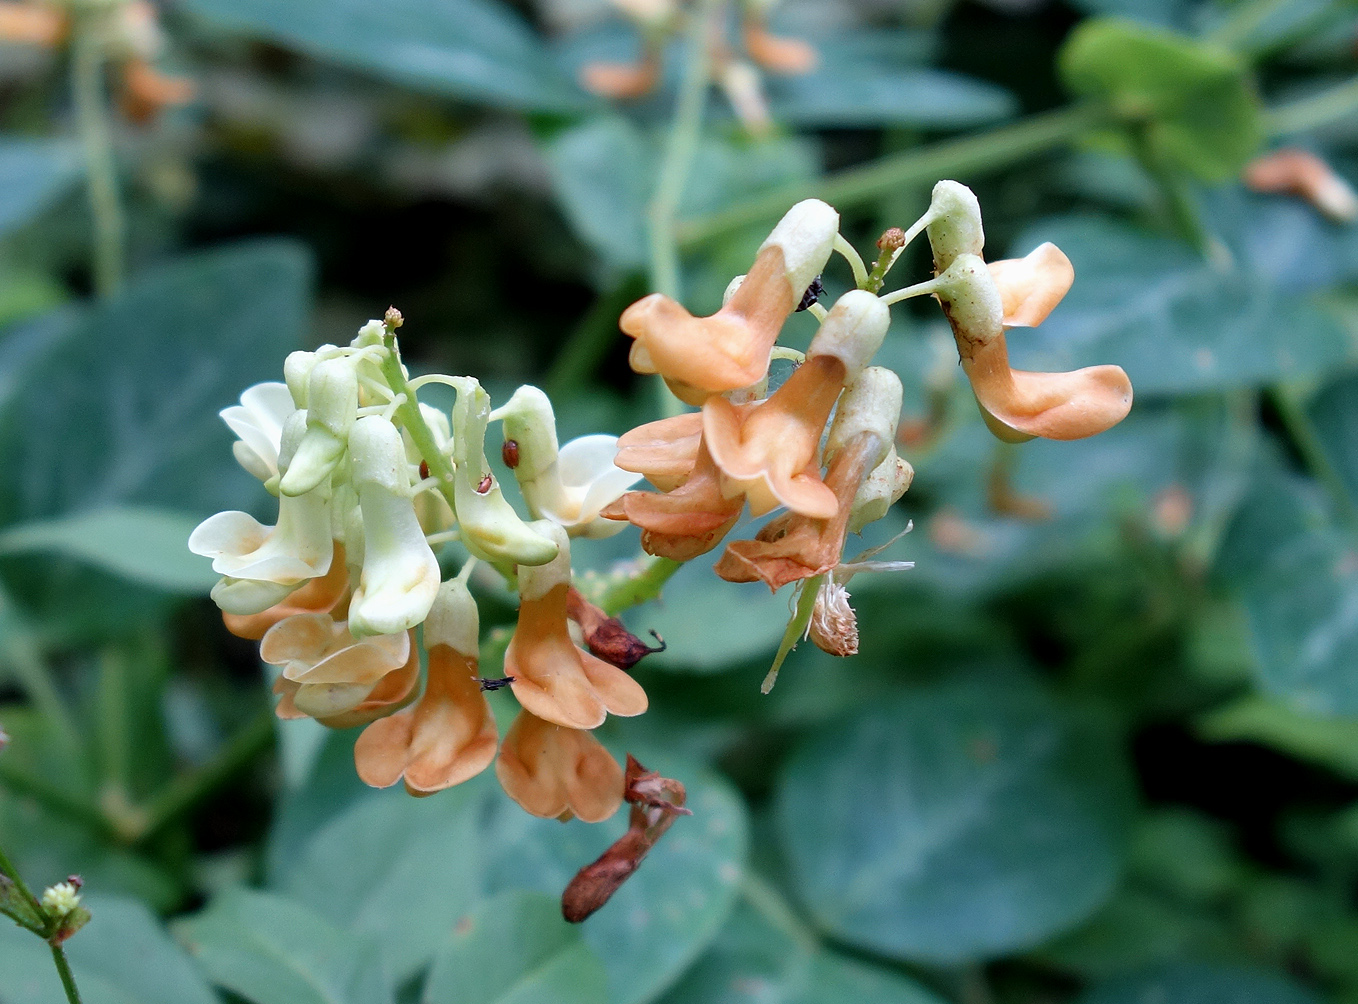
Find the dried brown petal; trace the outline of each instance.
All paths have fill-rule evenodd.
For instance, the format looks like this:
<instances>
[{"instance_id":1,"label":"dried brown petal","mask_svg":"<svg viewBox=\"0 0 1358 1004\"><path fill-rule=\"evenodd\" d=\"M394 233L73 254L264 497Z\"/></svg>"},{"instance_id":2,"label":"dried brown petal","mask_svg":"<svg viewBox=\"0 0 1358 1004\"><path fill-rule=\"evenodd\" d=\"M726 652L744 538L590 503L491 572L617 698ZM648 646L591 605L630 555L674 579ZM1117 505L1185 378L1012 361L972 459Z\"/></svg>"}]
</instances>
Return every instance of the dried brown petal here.
<instances>
[{"instance_id":1,"label":"dried brown petal","mask_svg":"<svg viewBox=\"0 0 1358 1004\"><path fill-rule=\"evenodd\" d=\"M608 616L602 609L589 602L573 587L569 588L567 603L567 616L580 626L587 649L597 657L623 670L629 670L647 655L663 651L666 646L659 636L655 636L660 643L659 647L650 647L632 633L616 618Z\"/></svg>"}]
</instances>

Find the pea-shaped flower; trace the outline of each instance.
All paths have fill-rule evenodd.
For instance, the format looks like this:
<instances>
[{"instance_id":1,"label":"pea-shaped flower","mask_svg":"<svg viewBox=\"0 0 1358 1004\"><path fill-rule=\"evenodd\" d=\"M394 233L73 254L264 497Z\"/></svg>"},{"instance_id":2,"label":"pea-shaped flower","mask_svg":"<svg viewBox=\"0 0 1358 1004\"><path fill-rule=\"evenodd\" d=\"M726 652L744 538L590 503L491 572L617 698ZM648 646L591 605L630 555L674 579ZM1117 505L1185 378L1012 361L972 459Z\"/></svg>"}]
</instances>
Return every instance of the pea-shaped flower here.
<instances>
[{"instance_id":1,"label":"pea-shaped flower","mask_svg":"<svg viewBox=\"0 0 1358 1004\"><path fill-rule=\"evenodd\" d=\"M344 545L336 539L330 569L323 575L306 582L279 602L256 614L246 615L223 613L223 621L228 630L238 637L259 641L272 626L285 619L299 614L316 613L328 614L340 606L347 596L350 581Z\"/></svg>"},{"instance_id":2,"label":"pea-shaped flower","mask_svg":"<svg viewBox=\"0 0 1358 1004\"><path fill-rule=\"evenodd\" d=\"M621 330L635 340L628 359L636 372L661 374L677 396L689 404L701 404L712 395L748 387L761 381L767 373L770 354L784 323L799 304L806 289L823 269L832 251L839 224L838 213L826 203L812 199L793 206L761 246L752 269L720 310L709 317L693 317L682 305L662 294L652 294L631 305L620 318Z\"/></svg>"},{"instance_id":3,"label":"pea-shaped flower","mask_svg":"<svg viewBox=\"0 0 1358 1004\"><path fill-rule=\"evenodd\" d=\"M880 346L889 325L889 310L877 296L862 289L845 293L831 309L814 338L805 361L771 397L749 409L742 409L721 397L710 398L703 406L704 441L722 475L725 495L746 494L753 515L765 513L780 505L811 518L830 519L840 508L834 492L820 478L819 446L824 427L844 385L857 377Z\"/></svg>"},{"instance_id":4,"label":"pea-shaped flower","mask_svg":"<svg viewBox=\"0 0 1358 1004\"><path fill-rule=\"evenodd\" d=\"M444 582L424 626L424 646L429 655L426 691L414 706L369 725L355 743L355 761L360 779L373 787L389 787L403 778L410 794L425 795L462 783L486 769L496 757L498 733L494 717L477 680L479 619L476 603L461 580Z\"/></svg>"},{"instance_id":5,"label":"pea-shaped flower","mask_svg":"<svg viewBox=\"0 0 1358 1004\"><path fill-rule=\"evenodd\" d=\"M618 450L618 437L606 435L588 435L571 440L558 449L555 418L549 398L538 387L521 386L506 405L490 415L502 419L506 445L512 443L513 470L529 510L536 519L548 519L566 528L569 535L596 538L611 536L623 529L623 525L598 516L639 479L637 474L621 469L613 462Z\"/></svg>"},{"instance_id":6,"label":"pea-shaped flower","mask_svg":"<svg viewBox=\"0 0 1358 1004\"><path fill-rule=\"evenodd\" d=\"M246 512L230 511L216 514L197 526L189 538L188 547L193 553L212 558L214 570L225 577L213 591L213 598L225 612L244 615L256 614L280 601L306 581L329 571L333 553L328 489L324 486L298 497L280 496L278 522L273 526L262 525ZM285 422L279 465L285 472L302 433L302 414L297 411Z\"/></svg>"},{"instance_id":7,"label":"pea-shaped flower","mask_svg":"<svg viewBox=\"0 0 1358 1004\"><path fill-rule=\"evenodd\" d=\"M275 382L264 382L248 387L241 395L239 404L221 410L221 417L238 438L233 444L233 452L240 465L264 483L279 475L278 461L283 425L290 415L297 410L286 384Z\"/></svg>"},{"instance_id":8,"label":"pea-shaped flower","mask_svg":"<svg viewBox=\"0 0 1358 1004\"><path fill-rule=\"evenodd\" d=\"M559 545L558 557L543 566L519 568L520 609L517 626L504 657L505 674L513 678L512 689L521 706L541 718L574 729L592 729L603 723L608 713L630 717L646 711L647 697L639 684L623 671L575 646L568 627L568 595L571 579L569 538L561 526L542 520L533 526Z\"/></svg>"},{"instance_id":9,"label":"pea-shaped flower","mask_svg":"<svg viewBox=\"0 0 1358 1004\"><path fill-rule=\"evenodd\" d=\"M373 414L356 421L349 435L351 479L359 499L363 530L362 571L349 608L349 627L355 635L390 635L410 629L426 619L440 585L440 569L417 517L412 498L412 482L402 437L390 420Z\"/></svg>"},{"instance_id":10,"label":"pea-shaped flower","mask_svg":"<svg viewBox=\"0 0 1358 1004\"><path fill-rule=\"evenodd\" d=\"M564 727L537 717L527 710L522 710L506 734L496 767L497 777L506 793L526 811L535 816L566 821L576 817L587 823L600 822L612 816L621 805L624 793L623 769L589 731Z\"/></svg>"},{"instance_id":11,"label":"pea-shaped flower","mask_svg":"<svg viewBox=\"0 0 1358 1004\"><path fill-rule=\"evenodd\" d=\"M332 473L344 455L348 434L356 419L359 395L356 361L347 355L322 360L311 366L307 379L306 433L299 444L292 463L280 481L280 492L285 495L299 495L311 491Z\"/></svg>"}]
</instances>

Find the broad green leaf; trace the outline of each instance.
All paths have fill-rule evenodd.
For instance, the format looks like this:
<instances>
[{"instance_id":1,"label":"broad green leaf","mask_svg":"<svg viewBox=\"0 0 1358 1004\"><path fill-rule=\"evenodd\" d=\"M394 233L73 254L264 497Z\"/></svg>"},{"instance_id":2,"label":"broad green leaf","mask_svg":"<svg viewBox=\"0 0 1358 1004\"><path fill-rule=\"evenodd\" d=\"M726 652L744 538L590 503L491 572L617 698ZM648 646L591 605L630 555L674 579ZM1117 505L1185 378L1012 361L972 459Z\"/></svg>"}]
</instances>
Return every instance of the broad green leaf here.
<instances>
[{"instance_id":1,"label":"broad green leaf","mask_svg":"<svg viewBox=\"0 0 1358 1004\"><path fill-rule=\"evenodd\" d=\"M832 950L801 944L746 904L737 908L711 949L699 959L678 984L661 999L661 1004L700 1004L771 1001L783 1004L941 1004L939 998L898 973L844 956Z\"/></svg>"},{"instance_id":2,"label":"broad green leaf","mask_svg":"<svg viewBox=\"0 0 1358 1004\"><path fill-rule=\"evenodd\" d=\"M582 940L580 928L568 925L562 918L559 899L544 894L521 892L506 892L482 902L474 913L460 921L434 964L423 994L424 1004L597 1004L606 998L606 973L598 958Z\"/></svg>"},{"instance_id":3,"label":"broad green leaf","mask_svg":"<svg viewBox=\"0 0 1358 1004\"><path fill-rule=\"evenodd\" d=\"M79 155L73 147L66 143L5 136L0 138L0 235L25 223L49 205L81 176L82 170Z\"/></svg>"},{"instance_id":4,"label":"broad green leaf","mask_svg":"<svg viewBox=\"0 0 1358 1004\"><path fill-rule=\"evenodd\" d=\"M1046 240L1056 243L1071 259L1077 276L1071 291L1039 328L1011 330L1008 341L1014 367L1031 370L1061 371L1111 362L1125 368L1139 396L1246 387L1319 373L1353 356L1350 339L1336 320L1303 297L1280 286L1239 258L1228 264L1209 262L1181 244L1105 218L1070 217L1043 222L1022 237L1015 248L1021 255Z\"/></svg>"},{"instance_id":5,"label":"broad green leaf","mask_svg":"<svg viewBox=\"0 0 1358 1004\"><path fill-rule=\"evenodd\" d=\"M67 955L84 1004L220 1004L193 963L171 939L148 909L138 901L90 894L85 901L94 918L66 944ZM67 999L56 973L50 951L42 940L0 918L0 999L17 1004L66 1004Z\"/></svg>"},{"instance_id":6,"label":"broad green leaf","mask_svg":"<svg viewBox=\"0 0 1358 1004\"><path fill-rule=\"evenodd\" d=\"M472 909L479 896L483 853L478 850L478 816L474 790L464 787L427 799L414 799L399 790L361 801L317 831L297 864L281 876L281 889L310 907L332 923L373 939L379 945L388 970L401 983L428 963L457 919Z\"/></svg>"},{"instance_id":7,"label":"broad green leaf","mask_svg":"<svg viewBox=\"0 0 1358 1004\"><path fill-rule=\"evenodd\" d=\"M179 923L175 932L214 982L253 1004L392 1004L394 998L376 943L339 928L297 902L273 894L234 888L217 897L206 910Z\"/></svg>"},{"instance_id":8,"label":"broad green leaf","mask_svg":"<svg viewBox=\"0 0 1358 1004\"><path fill-rule=\"evenodd\" d=\"M1196 732L1211 742L1252 742L1278 750L1298 759L1319 765L1349 779L1358 779L1358 719L1322 717L1304 714L1278 701L1259 695L1243 697L1209 713L1198 721Z\"/></svg>"},{"instance_id":9,"label":"broad green leaf","mask_svg":"<svg viewBox=\"0 0 1358 1004\"><path fill-rule=\"evenodd\" d=\"M530 27L515 12L498 0L390 0L376 4L366 0L190 0L189 8L231 29L260 35L304 52L427 93L514 109L557 112L576 110L589 104L589 98L561 73Z\"/></svg>"},{"instance_id":10,"label":"broad green leaf","mask_svg":"<svg viewBox=\"0 0 1358 1004\"><path fill-rule=\"evenodd\" d=\"M1310 402L1307 411L1322 447L1354 502L1358 505L1358 375L1345 374L1324 387Z\"/></svg>"},{"instance_id":11,"label":"broad green leaf","mask_svg":"<svg viewBox=\"0 0 1358 1004\"><path fill-rule=\"evenodd\" d=\"M1145 119L1144 136L1153 158L1208 180L1222 180L1235 176L1264 139L1261 106L1244 62L1239 56L1169 30L1115 18L1091 18L1082 22L1068 37L1057 59L1064 85L1075 94L1106 101L1115 112L1130 119Z\"/></svg>"},{"instance_id":12,"label":"broad green leaf","mask_svg":"<svg viewBox=\"0 0 1358 1004\"><path fill-rule=\"evenodd\" d=\"M1143 975L1121 979L1096 988L1078 999L1078 1004L1144 1004L1153 1000L1157 1004L1318 1004L1319 998L1298 986L1280 973L1255 968L1183 964L1166 967Z\"/></svg>"},{"instance_id":13,"label":"broad green leaf","mask_svg":"<svg viewBox=\"0 0 1358 1004\"><path fill-rule=\"evenodd\" d=\"M823 928L846 941L897 958L948 964L994 957L1038 943L1089 916L1110 895L1122 864L1131 799L1127 768L1106 723L1070 712L1032 684L999 679L963 680L921 690L875 708L842 725L822 730L799 747L780 778L776 800L778 831L791 863L796 889Z\"/></svg>"},{"instance_id":14,"label":"broad green leaf","mask_svg":"<svg viewBox=\"0 0 1358 1004\"><path fill-rule=\"evenodd\" d=\"M267 240L195 254L138 279L118 298L85 311L59 345L29 370L0 413L0 448L8 459L0 476L0 521L48 519L120 503L147 504L206 514L263 498L259 485L235 463L230 447L232 437L216 413L237 401L243 388L261 380L278 379L283 358L299 341L309 305L309 261L295 244Z\"/></svg>"},{"instance_id":15,"label":"broad green leaf","mask_svg":"<svg viewBox=\"0 0 1358 1004\"><path fill-rule=\"evenodd\" d=\"M60 553L145 584L178 592L205 594L220 577L212 571L210 562L187 551L186 540L200 519L169 511L142 507L110 507L63 519L25 523L0 533L0 555L40 552Z\"/></svg>"},{"instance_id":16,"label":"broad green leaf","mask_svg":"<svg viewBox=\"0 0 1358 1004\"><path fill-rule=\"evenodd\" d=\"M1312 715L1358 715L1358 678L1352 671L1358 655L1358 561L1352 536L1334 522L1315 485L1274 469L1266 469L1234 518L1224 540L1218 570L1220 579L1235 590L1243 604L1260 687L1298 713Z\"/></svg>"}]
</instances>

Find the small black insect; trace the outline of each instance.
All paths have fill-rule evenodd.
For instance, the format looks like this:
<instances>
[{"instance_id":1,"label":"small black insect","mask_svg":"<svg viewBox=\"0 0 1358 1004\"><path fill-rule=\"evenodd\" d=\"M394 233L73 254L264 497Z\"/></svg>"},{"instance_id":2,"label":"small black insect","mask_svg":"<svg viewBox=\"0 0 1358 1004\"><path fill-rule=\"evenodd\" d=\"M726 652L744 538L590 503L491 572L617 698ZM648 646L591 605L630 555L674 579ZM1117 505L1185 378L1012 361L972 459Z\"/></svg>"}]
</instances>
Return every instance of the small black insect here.
<instances>
[{"instance_id":1,"label":"small black insect","mask_svg":"<svg viewBox=\"0 0 1358 1004\"><path fill-rule=\"evenodd\" d=\"M513 683L515 678L511 676L498 679L477 678L481 691L497 691L506 687Z\"/></svg>"},{"instance_id":2,"label":"small black insect","mask_svg":"<svg viewBox=\"0 0 1358 1004\"><path fill-rule=\"evenodd\" d=\"M818 275L806 290L795 312L805 311L818 302L820 298L825 292L822 281L821 276Z\"/></svg>"}]
</instances>

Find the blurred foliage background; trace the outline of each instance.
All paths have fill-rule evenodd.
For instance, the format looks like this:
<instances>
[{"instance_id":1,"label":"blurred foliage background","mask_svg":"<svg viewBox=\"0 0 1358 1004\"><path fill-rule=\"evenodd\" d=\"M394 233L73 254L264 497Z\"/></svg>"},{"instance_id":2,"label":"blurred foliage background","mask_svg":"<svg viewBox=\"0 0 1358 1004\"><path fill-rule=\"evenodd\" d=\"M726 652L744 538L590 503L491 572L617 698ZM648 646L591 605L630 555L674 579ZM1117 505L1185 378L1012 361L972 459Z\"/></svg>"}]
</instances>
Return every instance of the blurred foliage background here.
<instances>
[{"instance_id":1,"label":"blurred foliage background","mask_svg":"<svg viewBox=\"0 0 1358 1004\"><path fill-rule=\"evenodd\" d=\"M193 84L187 102L147 109L74 33L0 43L0 631L0 843L37 887L79 872L95 919L68 947L89 1004L508 1002L892 1004L1292 1004L1358 1001L1358 234L1293 194L1252 192L1239 180L1251 159L1274 147L1302 147L1352 178L1358 170L1358 8L1349 0L790 0L772 9L772 30L817 49L816 69L703 90L709 23L737 44L736 13L711 0L689 4L689 30L664 39L659 86L640 100L604 101L577 83L586 64L637 57L639 31L603 0L166 0L158 69ZM894 550L914 571L855 583L863 652L841 660L803 645L766 698L758 687L788 615L786 597L718 581L699 558L629 622L664 634L670 649L638 666L653 710L599 734L689 788L692 809L607 908L577 930L562 925L554 897L624 827L531 820L484 778L427 800L365 789L352 774L352 736L274 720L253 645L228 636L205 592L215 577L182 543L197 520L222 508L267 509L265 493L235 465L218 413L251 382L278 378L287 351L337 341L395 302L414 365L479 375L500 403L519 381L549 389L565 436L626 429L658 415L654 386L630 373L616 317L677 259L684 302L705 313L790 203L815 194L835 204L858 247L916 219L940 176L977 188L994 259L1054 240L1075 262L1076 286L1043 328L1010 337L1017 365L1037 369L1121 363L1138 391L1132 416L1095 440L1002 447L983 428L933 303L898 312L882 356L908 387L901 448L919 477L865 547L915 525ZM0 924L0 1002L46 1004L64 999L42 941ZM667 191L663 179L685 153L670 125L684 99L703 114L686 183ZM594 568L637 553L633 531L576 553ZM485 593L483 623L512 623L512 597ZM913 246L897 270L903 282L927 275L927 253ZM804 347L813 325L798 314L785 340ZM824 279L833 294L851 281L833 266ZM727 93L764 102L739 116Z\"/></svg>"}]
</instances>

